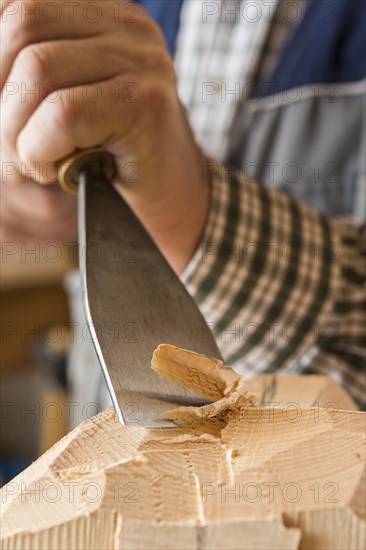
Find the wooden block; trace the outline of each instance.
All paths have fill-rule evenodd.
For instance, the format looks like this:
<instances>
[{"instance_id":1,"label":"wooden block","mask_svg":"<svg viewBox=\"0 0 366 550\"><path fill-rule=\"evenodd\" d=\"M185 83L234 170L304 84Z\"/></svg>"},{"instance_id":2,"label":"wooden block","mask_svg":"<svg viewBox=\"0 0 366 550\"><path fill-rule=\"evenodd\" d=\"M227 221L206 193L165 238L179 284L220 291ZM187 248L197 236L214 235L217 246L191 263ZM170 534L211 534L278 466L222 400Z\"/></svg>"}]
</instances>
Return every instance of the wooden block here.
<instances>
[{"instance_id":1,"label":"wooden block","mask_svg":"<svg viewBox=\"0 0 366 550\"><path fill-rule=\"evenodd\" d=\"M307 384L309 379L301 376L289 379L278 376L271 381L276 387L272 397L281 396L282 403L291 403L307 386L305 403L295 407L275 406L261 408L250 404L235 411L230 400L226 417L221 410L217 417L208 417L195 424L163 430L122 426L111 409L81 424L2 490L2 548L7 549L188 549L196 550L257 549L365 549L365 465L364 444L365 414L354 410L324 409L320 406L308 408L323 391L327 402L345 404L347 400L343 391L324 377L312 377L313 397ZM260 377L247 386L263 387L265 381Z\"/></svg>"}]
</instances>

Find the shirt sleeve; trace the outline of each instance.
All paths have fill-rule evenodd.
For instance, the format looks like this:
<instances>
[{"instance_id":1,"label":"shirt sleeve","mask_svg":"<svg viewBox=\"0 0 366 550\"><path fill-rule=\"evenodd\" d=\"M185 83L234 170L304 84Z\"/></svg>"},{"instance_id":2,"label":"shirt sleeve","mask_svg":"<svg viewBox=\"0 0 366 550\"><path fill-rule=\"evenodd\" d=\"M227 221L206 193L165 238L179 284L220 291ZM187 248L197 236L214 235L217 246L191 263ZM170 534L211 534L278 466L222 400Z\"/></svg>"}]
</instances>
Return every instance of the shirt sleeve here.
<instances>
[{"instance_id":1,"label":"shirt sleeve","mask_svg":"<svg viewBox=\"0 0 366 550\"><path fill-rule=\"evenodd\" d=\"M209 216L204 236L194 256L181 277L188 290L195 299L216 339L226 363L245 376L268 372L325 374L334 378L344 386L361 408L365 406L365 279L366 275L365 256L366 247L365 228L349 221L329 219L307 205L293 201L289 196L245 178L238 172L213 161L206 161L212 184L212 195Z\"/></svg>"}]
</instances>

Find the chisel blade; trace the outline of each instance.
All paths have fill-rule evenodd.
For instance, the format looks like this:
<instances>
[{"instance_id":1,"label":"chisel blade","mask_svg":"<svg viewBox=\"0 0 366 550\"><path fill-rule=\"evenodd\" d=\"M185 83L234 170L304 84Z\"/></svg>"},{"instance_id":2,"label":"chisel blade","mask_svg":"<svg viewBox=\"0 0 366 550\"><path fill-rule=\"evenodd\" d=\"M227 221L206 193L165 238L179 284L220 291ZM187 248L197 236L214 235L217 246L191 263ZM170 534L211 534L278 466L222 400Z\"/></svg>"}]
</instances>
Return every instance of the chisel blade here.
<instances>
[{"instance_id":1,"label":"chisel blade","mask_svg":"<svg viewBox=\"0 0 366 550\"><path fill-rule=\"evenodd\" d=\"M167 262L152 239L134 214L109 181L100 174L83 172L80 176L78 196L79 242L79 257L84 307L93 340L118 417L124 425L141 425L151 427L169 427L173 425L161 416L164 411L178 406L201 405L207 403L187 388L159 377L150 367L152 355L159 344L167 343L221 359L220 353L213 337L196 304Z\"/></svg>"}]
</instances>

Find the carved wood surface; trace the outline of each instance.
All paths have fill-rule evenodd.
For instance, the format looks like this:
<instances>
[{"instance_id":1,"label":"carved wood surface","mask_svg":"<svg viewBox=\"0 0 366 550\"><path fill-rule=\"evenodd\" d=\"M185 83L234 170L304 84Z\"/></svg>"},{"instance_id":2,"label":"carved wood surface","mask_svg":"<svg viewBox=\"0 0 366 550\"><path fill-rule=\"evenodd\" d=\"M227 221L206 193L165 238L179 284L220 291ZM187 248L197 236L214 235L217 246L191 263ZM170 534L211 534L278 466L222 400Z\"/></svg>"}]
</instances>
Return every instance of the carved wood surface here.
<instances>
[{"instance_id":1,"label":"carved wood surface","mask_svg":"<svg viewBox=\"0 0 366 550\"><path fill-rule=\"evenodd\" d=\"M343 410L337 406L352 408L352 402L334 382L322 376L300 377L260 376L247 383L246 388L265 398L267 407L250 406L230 411L225 419L211 418L205 423L162 430L121 426L111 409L81 424L2 490L2 548L7 549L175 549L195 550L232 549L365 549L365 458L364 449L365 414L354 410Z\"/></svg>"}]
</instances>

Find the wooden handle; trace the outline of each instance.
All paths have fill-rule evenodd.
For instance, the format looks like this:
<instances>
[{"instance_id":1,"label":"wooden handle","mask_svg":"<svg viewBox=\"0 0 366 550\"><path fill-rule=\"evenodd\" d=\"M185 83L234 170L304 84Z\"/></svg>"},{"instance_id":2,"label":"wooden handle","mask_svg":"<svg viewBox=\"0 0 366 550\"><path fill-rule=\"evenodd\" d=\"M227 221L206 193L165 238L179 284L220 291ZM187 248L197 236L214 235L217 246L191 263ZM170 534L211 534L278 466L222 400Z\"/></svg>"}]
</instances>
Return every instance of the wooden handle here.
<instances>
[{"instance_id":1,"label":"wooden handle","mask_svg":"<svg viewBox=\"0 0 366 550\"><path fill-rule=\"evenodd\" d=\"M77 194L79 176L82 171L98 164L98 169L102 171L106 178L111 181L115 178L117 170L113 156L105 151L101 146L91 148L77 151L73 154L63 159L57 163L58 177L61 187L67 192L71 194Z\"/></svg>"}]
</instances>

